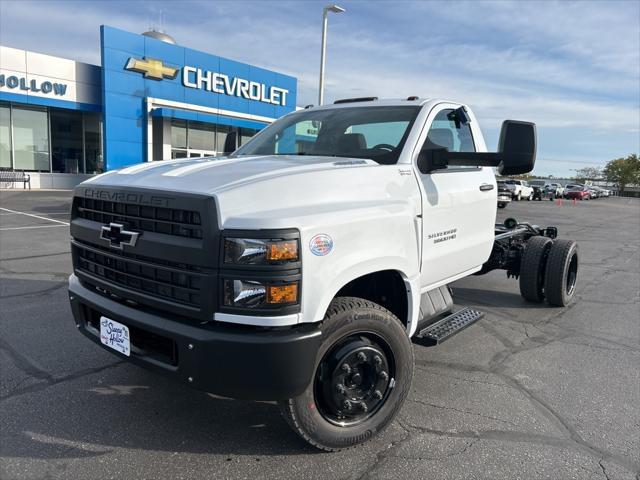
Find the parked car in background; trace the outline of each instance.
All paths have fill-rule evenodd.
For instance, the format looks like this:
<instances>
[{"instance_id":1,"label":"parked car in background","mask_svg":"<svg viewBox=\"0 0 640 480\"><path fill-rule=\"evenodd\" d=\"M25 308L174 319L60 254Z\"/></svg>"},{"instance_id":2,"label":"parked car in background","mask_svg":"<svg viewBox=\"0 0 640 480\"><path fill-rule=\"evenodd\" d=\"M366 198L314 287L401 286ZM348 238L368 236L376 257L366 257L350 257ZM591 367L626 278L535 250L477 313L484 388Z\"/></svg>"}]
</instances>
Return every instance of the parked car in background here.
<instances>
[{"instance_id":1,"label":"parked car in background","mask_svg":"<svg viewBox=\"0 0 640 480\"><path fill-rule=\"evenodd\" d=\"M572 198L568 196L569 191L573 190L577 188L584 188L584 185L580 184L566 184L564 188L564 197L567 198Z\"/></svg>"},{"instance_id":2,"label":"parked car in background","mask_svg":"<svg viewBox=\"0 0 640 480\"><path fill-rule=\"evenodd\" d=\"M562 197L564 194L565 188L559 183L547 183L546 185L546 189L552 192L553 192L554 197Z\"/></svg>"},{"instance_id":3,"label":"parked car in background","mask_svg":"<svg viewBox=\"0 0 640 480\"><path fill-rule=\"evenodd\" d=\"M588 200L591 198L591 194L589 188L582 185L575 185L567 191L565 189L565 196L570 199L584 200Z\"/></svg>"},{"instance_id":4,"label":"parked car in background","mask_svg":"<svg viewBox=\"0 0 640 480\"><path fill-rule=\"evenodd\" d=\"M608 190L598 186L594 186L590 187L593 189L597 192L598 198L602 198L607 197L609 196L609 192Z\"/></svg>"},{"instance_id":5,"label":"parked car in background","mask_svg":"<svg viewBox=\"0 0 640 480\"><path fill-rule=\"evenodd\" d=\"M589 193L591 199L596 199L600 197L600 194L598 190L593 186L588 186L586 187Z\"/></svg>"},{"instance_id":6,"label":"parked car in background","mask_svg":"<svg viewBox=\"0 0 640 480\"><path fill-rule=\"evenodd\" d=\"M529 201L533 199L533 188L529 185L527 181L518 179L509 179L505 180L505 184L512 194L512 198L518 201L525 199L529 200Z\"/></svg>"},{"instance_id":7,"label":"parked car in background","mask_svg":"<svg viewBox=\"0 0 640 480\"><path fill-rule=\"evenodd\" d=\"M512 200L512 194L510 190L505 183L505 181L499 180L497 183L498 194L497 197L497 204L498 208L505 208Z\"/></svg>"},{"instance_id":8,"label":"parked car in background","mask_svg":"<svg viewBox=\"0 0 640 480\"><path fill-rule=\"evenodd\" d=\"M540 179L536 179L527 181L528 185L532 187L534 191L532 200L541 200L545 198L555 197L555 192L550 189L549 184L546 180Z\"/></svg>"},{"instance_id":9,"label":"parked car in background","mask_svg":"<svg viewBox=\"0 0 640 480\"><path fill-rule=\"evenodd\" d=\"M532 200L542 200L542 199L544 188L541 186L534 185L533 187L532 185L533 193Z\"/></svg>"},{"instance_id":10,"label":"parked car in background","mask_svg":"<svg viewBox=\"0 0 640 480\"><path fill-rule=\"evenodd\" d=\"M530 180L527 182L529 186L533 187L537 187L544 188L547 183L546 180Z\"/></svg>"}]
</instances>

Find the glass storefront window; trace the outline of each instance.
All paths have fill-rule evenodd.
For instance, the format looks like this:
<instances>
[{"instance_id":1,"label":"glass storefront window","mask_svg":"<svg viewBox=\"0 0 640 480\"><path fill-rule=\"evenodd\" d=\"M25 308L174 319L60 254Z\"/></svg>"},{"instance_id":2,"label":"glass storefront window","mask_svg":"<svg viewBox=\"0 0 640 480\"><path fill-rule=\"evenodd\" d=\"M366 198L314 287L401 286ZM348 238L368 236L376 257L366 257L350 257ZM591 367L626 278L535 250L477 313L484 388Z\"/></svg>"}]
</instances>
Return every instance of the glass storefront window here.
<instances>
[{"instance_id":1,"label":"glass storefront window","mask_svg":"<svg viewBox=\"0 0 640 480\"><path fill-rule=\"evenodd\" d=\"M102 173L104 169L102 151L102 122L100 114L85 112L84 117L85 167L85 173L92 174Z\"/></svg>"},{"instance_id":2,"label":"glass storefront window","mask_svg":"<svg viewBox=\"0 0 640 480\"><path fill-rule=\"evenodd\" d=\"M173 148L187 148L187 122L183 120L172 119L171 124L171 144Z\"/></svg>"},{"instance_id":3,"label":"glass storefront window","mask_svg":"<svg viewBox=\"0 0 640 480\"><path fill-rule=\"evenodd\" d=\"M102 115L97 113L55 108L37 108L25 105L0 102L0 168L8 169L60 173L85 173L94 174L103 172L102 143Z\"/></svg>"},{"instance_id":4,"label":"glass storefront window","mask_svg":"<svg viewBox=\"0 0 640 480\"><path fill-rule=\"evenodd\" d=\"M189 121L187 134L188 146L189 148L197 150L214 151L216 150L216 146L215 125L201 122Z\"/></svg>"},{"instance_id":5,"label":"glass storefront window","mask_svg":"<svg viewBox=\"0 0 640 480\"><path fill-rule=\"evenodd\" d=\"M259 130L247 128L240 128L239 131L240 135L239 136L239 145L242 145L248 142L258 131Z\"/></svg>"},{"instance_id":6,"label":"glass storefront window","mask_svg":"<svg viewBox=\"0 0 640 480\"><path fill-rule=\"evenodd\" d=\"M216 137L217 151L219 155L223 155L229 152L224 152L225 143L227 136L227 134L231 132L232 127L225 125L216 125Z\"/></svg>"},{"instance_id":7,"label":"glass storefront window","mask_svg":"<svg viewBox=\"0 0 640 480\"><path fill-rule=\"evenodd\" d=\"M208 156L217 155L216 144L217 140L216 125L203 122L186 120L171 119L171 159Z\"/></svg>"},{"instance_id":8,"label":"glass storefront window","mask_svg":"<svg viewBox=\"0 0 640 480\"><path fill-rule=\"evenodd\" d=\"M0 168L11 168L12 166L11 151L12 153L11 144L10 109L9 105L2 104L0 107Z\"/></svg>"},{"instance_id":9,"label":"glass storefront window","mask_svg":"<svg viewBox=\"0 0 640 480\"><path fill-rule=\"evenodd\" d=\"M84 173L83 148L82 112L71 110L51 109L50 113L51 131L52 172L57 173Z\"/></svg>"},{"instance_id":10,"label":"glass storefront window","mask_svg":"<svg viewBox=\"0 0 640 480\"><path fill-rule=\"evenodd\" d=\"M14 152L14 169L19 170L44 171L49 171L49 139L48 116L46 110L36 109L30 109L22 107L13 107L12 112Z\"/></svg>"}]
</instances>

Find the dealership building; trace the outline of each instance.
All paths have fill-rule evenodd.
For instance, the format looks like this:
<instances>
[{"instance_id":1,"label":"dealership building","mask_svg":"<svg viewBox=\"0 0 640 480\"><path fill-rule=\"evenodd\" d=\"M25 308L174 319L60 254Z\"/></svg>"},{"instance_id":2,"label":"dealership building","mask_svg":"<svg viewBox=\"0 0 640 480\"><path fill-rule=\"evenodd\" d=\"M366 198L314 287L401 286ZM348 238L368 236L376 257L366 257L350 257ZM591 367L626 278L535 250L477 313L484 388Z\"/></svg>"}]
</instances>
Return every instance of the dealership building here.
<instances>
[{"instance_id":1,"label":"dealership building","mask_svg":"<svg viewBox=\"0 0 640 480\"><path fill-rule=\"evenodd\" d=\"M168 159L222 155L227 133L236 131L240 144L278 117L296 109L297 80L290 76L177 45L168 35L153 31L140 35L105 26L101 26L101 67L6 46L0 46L0 169L30 172L32 188L69 188L91 175L140 163Z\"/></svg>"}]
</instances>

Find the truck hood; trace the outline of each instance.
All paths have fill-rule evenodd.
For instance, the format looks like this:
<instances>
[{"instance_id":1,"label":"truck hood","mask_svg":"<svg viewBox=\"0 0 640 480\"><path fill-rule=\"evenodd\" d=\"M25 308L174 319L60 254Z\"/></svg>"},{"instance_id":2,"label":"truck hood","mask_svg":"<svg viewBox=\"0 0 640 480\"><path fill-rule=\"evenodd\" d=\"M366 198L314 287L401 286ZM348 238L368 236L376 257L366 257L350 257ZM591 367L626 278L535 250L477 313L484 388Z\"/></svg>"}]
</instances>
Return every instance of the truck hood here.
<instances>
[{"instance_id":1,"label":"truck hood","mask_svg":"<svg viewBox=\"0 0 640 480\"><path fill-rule=\"evenodd\" d=\"M375 167L380 165L371 160L317 156L271 156L223 157L151 162L103 174L88 180L82 185L109 186L116 187L121 186L159 189L167 191L215 194L226 190L279 177L326 170L363 167Z\"/></svg>"}]
</instances>

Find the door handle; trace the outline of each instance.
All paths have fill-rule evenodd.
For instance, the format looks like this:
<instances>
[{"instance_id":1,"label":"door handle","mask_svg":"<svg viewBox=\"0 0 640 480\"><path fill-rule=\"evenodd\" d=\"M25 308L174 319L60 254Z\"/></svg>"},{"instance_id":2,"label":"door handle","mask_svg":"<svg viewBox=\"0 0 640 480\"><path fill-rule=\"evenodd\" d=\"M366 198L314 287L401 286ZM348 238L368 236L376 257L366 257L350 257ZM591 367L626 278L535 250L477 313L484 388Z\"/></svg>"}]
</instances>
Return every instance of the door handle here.
<instances>
[{"instance_id":1,"label":"door handle","mask_svg":"<svg viewBox=\"0 0 640 480\"><path fill-rule=\"evenodd\" d=\"M485 183L486 184L481 184L479 188L481 192L482 191L489 191L493 189L494 187L494 185Z\"/></svg>"}]
</instances>

